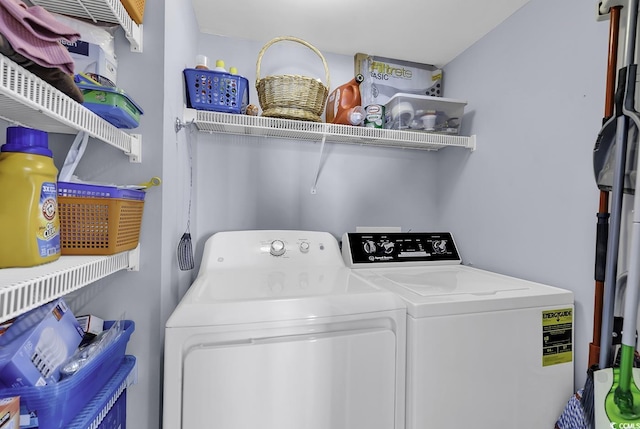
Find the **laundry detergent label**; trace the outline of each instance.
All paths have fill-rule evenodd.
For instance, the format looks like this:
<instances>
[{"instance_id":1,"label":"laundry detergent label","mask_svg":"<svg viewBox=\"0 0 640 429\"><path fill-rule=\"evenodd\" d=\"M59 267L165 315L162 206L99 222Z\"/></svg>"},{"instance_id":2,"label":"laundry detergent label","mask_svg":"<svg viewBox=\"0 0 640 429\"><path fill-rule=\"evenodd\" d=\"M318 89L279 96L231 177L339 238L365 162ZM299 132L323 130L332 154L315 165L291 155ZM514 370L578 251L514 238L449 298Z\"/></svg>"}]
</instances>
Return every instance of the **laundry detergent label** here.
<instances>
[{"instance_id":1,"label":"laundry detergent label","mask_svg":"<svg viewBox=\"0 0 640 429\"><path fill-rule=\"evenodd\" d=\"M57 188L56 183L44 182L41 187L38 222L36 236L40 256L44 258L60 253L60 242L57 197Z\"/></svg>"},{"instance_id":2,"label":"laundry detergent label","mask_svg":"<svg viewBox=\"0 0 640 429\"><path fill-rule=\"evenodd\" d=\"M73 53L89 57L89 43L85 41L79 40L74 41L76 42L69 42L62 40L61 42L67 49L71 53Z\"/></svg>"},{"instance_id":3,"label":"laundry detergent label","mask_svg":"<svg viewBox=\"0 0 640 429\"><path fill-rule=\"evenodd\" d=\"M573 308L560 309L548 310L542 312L542 338L543 346L542 361L543 367L564 363L572 362L573 358L573 346L572 342L573 334Z\"/></svg>"}]
</instances>

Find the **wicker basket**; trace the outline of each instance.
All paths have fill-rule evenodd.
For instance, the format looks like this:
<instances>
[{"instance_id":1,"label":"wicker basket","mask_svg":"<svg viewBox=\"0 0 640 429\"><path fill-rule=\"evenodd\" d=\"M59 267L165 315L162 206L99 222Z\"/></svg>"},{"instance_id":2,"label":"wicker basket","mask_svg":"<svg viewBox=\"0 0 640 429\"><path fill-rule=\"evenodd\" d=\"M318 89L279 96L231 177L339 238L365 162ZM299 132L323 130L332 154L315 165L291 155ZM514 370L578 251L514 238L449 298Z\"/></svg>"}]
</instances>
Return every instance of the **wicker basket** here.
<instances>
[{"instance_id":1,"label":"wicker basket","mask_svg":"<svg viewBox=\"0 0 640 429\"><path fill-rule=\"evenodd\" d=\"M258 57L256 73L256 87L260 105L263 111L262 116L321 122L321 115L324 110L330 85L329 74L327 63L320 51L306 41L293 37L277 37L267 43L261 50ZM281 41L291 41L299 43L313 50L321 59L325 68L326 86L318 79L297 75L277 75L260 78L260 71L262 58L266 50L272 45Z\"/></svg>"}]
</instances>

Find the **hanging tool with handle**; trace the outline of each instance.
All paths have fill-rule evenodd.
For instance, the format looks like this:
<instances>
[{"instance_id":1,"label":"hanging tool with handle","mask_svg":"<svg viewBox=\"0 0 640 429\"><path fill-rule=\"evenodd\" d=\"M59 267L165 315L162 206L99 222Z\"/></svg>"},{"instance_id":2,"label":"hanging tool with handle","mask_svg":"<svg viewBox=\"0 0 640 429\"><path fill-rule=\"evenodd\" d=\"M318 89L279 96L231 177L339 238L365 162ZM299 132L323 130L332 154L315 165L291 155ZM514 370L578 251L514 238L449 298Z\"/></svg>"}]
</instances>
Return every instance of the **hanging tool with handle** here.
<instances>
[{"instance_id":1,"label":"hanging tool with handle","mask_svg":"<svg viewBox=\"0 0 640 429\"><path fill-rule=\"evenodd\" d=\"M606 368L596 372L594 376L596 381L596 428L616 427L624 423L640 423L640 392L633 380L633 367L635 352L635 337L638 309L638 294L640 287L640 199L634 197L634 210L631 240L629 275L626 290L621 356L619 371L608 367L612 365L611 345L617 264L620 239L622 200L626 168L627 141L631 123L640 129L640 117L635 109L635 94L637 66L634 62L638 14L638 0L630 0L626 27L627 37L625 53L625 65L620 71L616 105L618 111L615 120L615 165L612 189L612 198L611 221L607 251L601 337L602 345L600 352L600 368ZM606 137L608 121L600 134ZM609 387L605 393L599 386Z\"/></svg>"},{"instance_id":2,"label":"hanging tool with handle","mask_svg":"<svg viewBox=\"0 0 640 429\"><path fill-rule=\"evenodd\" d=\"M599 151L608 151L607 143L615 142L615 163L611 195L611 216L607 246L601 332L601 343L599 364L600 368L607 368L612 364L611 349L611 343L613 328L613 320L615 297L615 288L617 273L617 263L619 250L622 207L630 114L633 114L634 94L636 71L636 64L631 64L634 58L638 5L638 0L630 0L627 19L626 31L625 66L621 68L618 74L618 89L616 95L616 115L607 121L600 132L594 153L594 159Z\"/></svg>"},{"instance_id":3,"label":"hanging tool with handle","mask_svg":"<svg viewBox=\"0 0 640 429\"><path fill-rule=\"evenodd\" d=\"M599 196L599 207L597 215L596 246L594 277L595 281L594 302L594 317L592 341L589 346L589 358L588 362L589 368L593 368L599 361L601 342L602 316L604 287L606 268L606 254L608 239L609 217L609 191L601 190ZM605 92L605 104L603 124L614 116L615 87L617 64L618 36L619 30L620 6L610 8L609 45Z\"/></svg>"},{"instance_id":4,"label":"hanging tool with handle","mask_svg":"<svg viewBox=\"0 0 640 429\"><path fill-rule=\"evenodd\" d=\"M584 386L571 396L555 425L555 429L585 429L594 427L594 387L593 372L599 369L598 362L600 357L603 301L609 221L609 189L601 189L597 217L595 264L594 277L595 281L594 300L593 331L592 341L589 345L588 366L587 376ZM619 26L621 5L609 6L603 9L604 5L600 4L600 14L609 16L610 23L609 28L608 54L605 93L605 103L603 125L614 116L614 103L616 92L616 81ZM601 133L595 146L600 146L603 137Z\"/></svg>"}]
</instances>

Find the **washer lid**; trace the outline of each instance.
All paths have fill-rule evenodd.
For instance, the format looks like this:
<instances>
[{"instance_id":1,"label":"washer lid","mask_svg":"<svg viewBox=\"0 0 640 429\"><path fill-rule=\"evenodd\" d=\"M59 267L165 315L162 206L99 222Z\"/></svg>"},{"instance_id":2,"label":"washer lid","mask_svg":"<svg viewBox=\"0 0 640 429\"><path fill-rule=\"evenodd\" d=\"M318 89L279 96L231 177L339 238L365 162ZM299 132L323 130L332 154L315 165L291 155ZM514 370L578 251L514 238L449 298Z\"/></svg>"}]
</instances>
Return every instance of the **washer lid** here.
<instances>
[{"instance_id":1,"label":"washer lid","mask_svg":"<svg viewBox=\"0 0 640 429\"><path fill-rule=\"evenodd\" d=\"M345 267L321 266L300 267L296 268L282 269L259 268L240 270L235 269L210 271L198 277L177 307L167 323L167 327L188 326L207 326L320 318L383 311L406 308L405 304L396 294L368 283Z\"/></svg>"},{"instance_id":2,"label":"washer lid","mask_svg":"<svg viewBox=\"0 0 640 429\"><path fill-rule=\"evenodd\" d=\"M373 284L395 292L404 299L407 304L409 316L417 317L503 310L573 303L573 294L569 291L525 280L460 265L444 266L366 269L354 270Z\"/></svg>"}]
</instances>

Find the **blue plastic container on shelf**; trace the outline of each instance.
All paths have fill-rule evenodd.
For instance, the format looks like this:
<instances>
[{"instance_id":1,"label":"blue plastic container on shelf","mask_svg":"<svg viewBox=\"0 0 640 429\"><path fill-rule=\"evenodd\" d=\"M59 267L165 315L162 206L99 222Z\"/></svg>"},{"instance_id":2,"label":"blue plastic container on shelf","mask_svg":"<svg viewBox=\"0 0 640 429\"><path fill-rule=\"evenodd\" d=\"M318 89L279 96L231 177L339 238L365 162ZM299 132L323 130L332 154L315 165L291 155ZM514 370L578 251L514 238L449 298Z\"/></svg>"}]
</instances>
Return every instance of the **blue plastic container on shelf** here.
<instances>
[{"instance_id":1,"label":"blue plastic container on shelf","mask_svg":"<svg viewBox=\"0 0 640 429\"><path fill-rule=\"evenodd\" d=\"M202 110L230 113L246 113L246 109L249 102L248 80L242 76L218 71L201 69L184 69L185 84L187 91L187 107Z\"/></svg>"},{"instance_id":2,"label":"blue plastic container on shelf","mask_svg":"<svg viewBox=\"0 0 640 429\"><path fill-rule=\"evenodd\" d=\"M78 74L73 78L76 84L83 94L84 100L83 105L111 124L118 128L129 129L137 128L143 111L139 105L121 89L97 82L87 75L83 74Z\"/></svg>"},{"instance_id":3,"label":"blue plastic container on shelf","mask_svg":"<svg viewBox=\"0 0 640 429\"><path fill-rule=\"evenodd\" d=\"M0 388L0 398L16 396L20 396L21 409L37 416L39 429L60 429L65 428L87 404L107 383L111 379L123 362L128 341L135 328L135 322L128 320L124 320L124 329L117 339L75 374L54 384L37 387ZM115 321L105 321L104 329L109 329Z\"/></svg>"},{"instance_id":4,"label":"blue plastic container on shelf","mask_svg":"<svg viewBox=\"0 0 640 429\"><path fill-rule=\"evenodd\" d=\"M126 426L126 389L130 385L131 375L133 375L133 382L135 382L135 373L136 357L128 355L124 357L120 366L112 377L107 383L74 419L69 424L66 429L85 429L89 428L102 429L124 429Z\"/></svg>"},{"instance_id":5,"label":"blue plastic container on shelf","mask_svg":"<svg viewBox=\"0 0 640 429\"><path fill-rule=\"evenodd\" d=\"M58 182L58 196L65 197L99 198L108 198L129 199L143 201L145 198L146 192L143 190L104 185L98 185L73 182Z\"/></svg>"}]
</instances>

